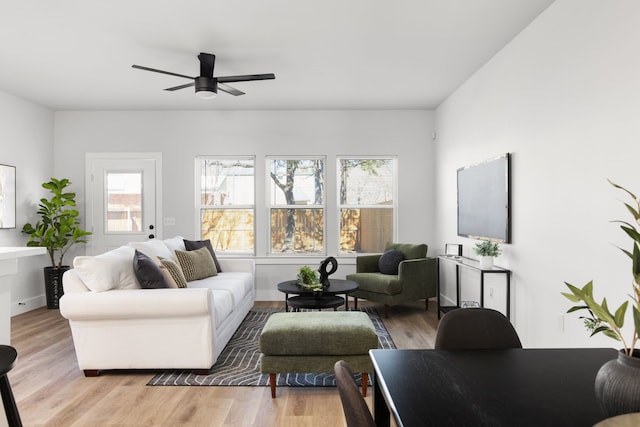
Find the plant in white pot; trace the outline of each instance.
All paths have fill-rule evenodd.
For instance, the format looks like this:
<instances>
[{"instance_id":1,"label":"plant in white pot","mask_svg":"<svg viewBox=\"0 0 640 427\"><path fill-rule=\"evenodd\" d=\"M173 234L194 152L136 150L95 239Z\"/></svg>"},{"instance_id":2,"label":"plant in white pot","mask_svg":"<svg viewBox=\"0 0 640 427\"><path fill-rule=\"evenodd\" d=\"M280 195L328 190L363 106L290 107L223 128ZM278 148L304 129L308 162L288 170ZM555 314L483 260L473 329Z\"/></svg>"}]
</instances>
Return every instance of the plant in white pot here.
<instances>
[{"instance_id":1,"label":"plant in white pot","mask_svg":"<svg viewBox=\"0 0 640 427\"><path fill-rule=\"evenodd\" d=\"M500 255L501 251L497 242L493 242L489 240L482 240L475 244L474 250L479 257L480 255L480 269L489 269L493 267L494 263L494 258Z\"/></svg>"},{"instance_id":2,"label":"plant in white pot","mask_svg":"<svg viewBox=\"0 0 640 427\"><path fill-rule=\"evenodd\" d=\"M640 199L627 189L609 181L615 188L625 191L632 200L632 204L624 203L627 210L633 217L633 223L622 221L615 221L632 240L632 250L620 248L632 261L632 289L630 300L624 301L612 314L605 297L599 304L593 294L593 281L589 281L582 289L565 282L571 293L561 293L571 301L580 304L569 308L568 313L576 311L586 311L587 315L581 316L588 331L593 335L601 333L620 342L624 348L619 351L618 358L607 362L599 371L596 378L596 395L605 414L609 417L630 412L640 412L640 350L635 349L640 329L640 233L636 227L640 225ZM631 300L633 330L629 340L625 340L622 329L625 323L626 313Z\"/></svg>"},{"instance_id":3,"label":"plant in white pot","mask_svg":"<svg viewBox=\"0 0 640 427\"><path fill-rule=\"evenodd\" d=\"M70 267L63 265L64 256L75 243L87 243L85 237L92 234L79 227L78 212L75 208L76 204L75 200L76 194L65 190L71 183L67 178L61 179L52 178L49 182L42 183L42 187L49 190L52 194L51 199L41 198L38 211L40 218L34 225L30 223L25 224L22 229L23 233L29 234L28 247L45 247L51 260L51 266L44 268L45 282L48 308L58 308L58 299L63 293L61 276Z\"/></svg>"}]
</instances>

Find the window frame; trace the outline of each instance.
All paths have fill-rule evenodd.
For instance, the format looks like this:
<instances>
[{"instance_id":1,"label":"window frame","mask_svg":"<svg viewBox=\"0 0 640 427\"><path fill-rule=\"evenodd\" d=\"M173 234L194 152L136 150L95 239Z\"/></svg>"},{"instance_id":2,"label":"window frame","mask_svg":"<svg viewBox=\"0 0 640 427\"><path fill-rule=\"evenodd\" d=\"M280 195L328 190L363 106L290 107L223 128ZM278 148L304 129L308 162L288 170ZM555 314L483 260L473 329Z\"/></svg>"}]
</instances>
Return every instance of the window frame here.
<instances>
[{"instance_id":1,"label":"window frame","mask_svg":"<svg viewBox=\"0 0 640 427\"><path fill-rule=\"evenodd\" d=\"M251 210L253 214L253 246L252 250L247 252L233 251L230 252L216 249L216 255L229 256L256 256L257 246L257 228L256 189L256 170L256 155L195 155L195 213L196 235L202 238L203 234L202 223L202 211L207 209L220 210ZM253 161L253 204L212 205L206 205L201 203L202 187L202 160L222 160Z\"/></svg>"},{"instance_id":2,"label":"window frame","mask_svg":"<svg viewBox=\"0 0 640 427\"><path fill-rule=\"evenodd\" d=\"M327 252L327 188L326 184L327 180L327 155L267 155L265 158L265 211L267 227L266 240L266 252L267 256L282 257L309 257L326 256ZM305 160L314 161L321 160L323 163L323 181L325 184L323 188L322 204L291 205L281 204L275 204L272 198L271 186L274 185L271 175L271 162L274 160ZM318 252L307 252L303 253L275 251L272 245L272 227L271 214L273 209L311 209L320 210L323 216L322 239L322 249Z\"/></svg>"},{"instance_id":3,"label":"window frame","mask_svg":"<svg viewBox=\"0 0 640 427\"><path fill-rule=\"evenodd\" d=\"M391 241L396 241L398 234L398 201L399 195L398 174L399 168L397 155L367 155L363 156L353 155L338 155L336 158L336 178L335 193L336 207L335 218L337 227L336 234L337 241L336 254L341 257L355 257L368 254L381 253L384 249L374 252L343 252L341 249L341 235L342 231L341 214L343 209L365 209L369 208L382 209L392 209L392 232ZM342 204L340 198L341 174L341 160L388 160L392 161L392 195L393 199L391 204L387 205Z\"/></svg>"}]
</instances>

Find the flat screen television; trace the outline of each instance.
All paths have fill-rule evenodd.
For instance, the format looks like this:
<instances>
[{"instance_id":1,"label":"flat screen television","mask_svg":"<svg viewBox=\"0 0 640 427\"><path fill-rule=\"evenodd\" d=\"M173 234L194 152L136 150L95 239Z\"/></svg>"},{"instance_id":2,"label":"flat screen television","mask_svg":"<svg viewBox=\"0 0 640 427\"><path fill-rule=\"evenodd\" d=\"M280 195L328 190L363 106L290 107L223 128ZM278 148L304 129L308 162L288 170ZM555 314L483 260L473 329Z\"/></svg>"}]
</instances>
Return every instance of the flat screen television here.
<instances>
[{"instance_id":1,"label":"flat screen television","mask_svg":"<svg viewBox=\"0 0 640 427\"><path fill-rule=\"evenodd\" d=\"M457 227L459 236L480 239L487 239L504 243L510 243L510 154L506 154L458 169L457 174L457 188L458 218Z\"/></svg>"}]
</instances>

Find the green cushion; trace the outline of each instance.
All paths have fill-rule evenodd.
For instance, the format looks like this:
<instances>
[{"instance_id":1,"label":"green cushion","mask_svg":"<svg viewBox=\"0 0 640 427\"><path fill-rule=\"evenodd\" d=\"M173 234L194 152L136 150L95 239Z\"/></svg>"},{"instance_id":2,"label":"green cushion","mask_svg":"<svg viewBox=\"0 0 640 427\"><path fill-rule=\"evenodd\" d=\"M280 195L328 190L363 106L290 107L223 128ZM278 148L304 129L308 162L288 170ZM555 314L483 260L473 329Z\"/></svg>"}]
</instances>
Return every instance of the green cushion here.
<instances>
[{"instance_id":1,"label":"green cushion","mask_svg":"<svg viewBox=\"0 0 640 427\"><path fill-rule=\"evenodd\" d=\"M427 253L428 247L426 244L405 244L388 242L385 247L385 251L392 249L396 249L401 251L405 255L405 259L410 259L425 258Z\"/></svg>"},{"instance_id":2,"label":"green cushion","mask_svg":"<svg viewBox=\"0 0 640 427\"><path fill-rule=\"evenodd\" d=\"M402 285L398 278L398 275L388 275L380 273L354 273L346 276L347 280L351 280L358 283L358 290L390 295L398 294L402 292Z\"/></svg>"},{"instance_id":3,"label":"green cushion","mask_svg":"<svg viewBox=\"0 0 640 427\"><path fill-rule=\"evenodd\" d=\"M296 313L273 313L267 321L259 339L260 351L267 355L298 356L337 355L346 355L367 354L370 349L378 348L378 339L372 323L367 314L363 312L300 312Z\"/></svg>"}]
</instances>

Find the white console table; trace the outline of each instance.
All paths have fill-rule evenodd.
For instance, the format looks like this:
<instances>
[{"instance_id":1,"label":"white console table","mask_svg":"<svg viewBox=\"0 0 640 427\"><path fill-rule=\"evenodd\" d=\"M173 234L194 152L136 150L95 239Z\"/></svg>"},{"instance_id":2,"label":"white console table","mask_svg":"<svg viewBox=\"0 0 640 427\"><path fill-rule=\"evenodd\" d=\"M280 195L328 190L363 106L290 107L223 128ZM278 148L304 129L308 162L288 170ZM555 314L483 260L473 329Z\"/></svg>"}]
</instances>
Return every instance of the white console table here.
<instances>
[{"instance_id":1,"label":"white console table","mask_svg":"<svg viewBox=\"0 0 640 427\"><path fill-rule=\"evenodd\" d=\"M46 254L46 249L43 247L0 247L0 344L10 345L11 327L11 294L12 276L17 275L18 265L18 258L22 257Z\"/></svg>"}]
</instances>

